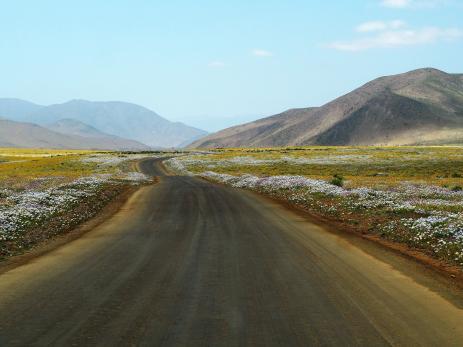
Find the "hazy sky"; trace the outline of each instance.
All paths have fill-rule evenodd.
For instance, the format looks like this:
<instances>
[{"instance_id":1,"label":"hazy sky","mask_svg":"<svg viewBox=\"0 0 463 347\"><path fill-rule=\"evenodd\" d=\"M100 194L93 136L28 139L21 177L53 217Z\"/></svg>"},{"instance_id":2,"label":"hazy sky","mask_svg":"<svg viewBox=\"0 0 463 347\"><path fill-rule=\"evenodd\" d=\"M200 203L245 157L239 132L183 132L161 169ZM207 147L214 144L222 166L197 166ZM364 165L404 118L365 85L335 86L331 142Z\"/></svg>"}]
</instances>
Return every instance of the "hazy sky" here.
<instances>
[{"instance_id":1,"label":"hazy sky","mask_svg":"<svg viewBox=\"0 0 463 347\"><path fill-rule=\"evenodd\" d=\"M0 96L21 98L42 104L58 103L77 98L93 100L117 100L134 102L152 109L168 119L181 121L208 130L212 130L279 112L289 108L320 105L380 75L398 73L417 68L431 66L450 72L463 72L463 0L437 0L293 1L289 0L181 1L174 0L154 1L96 1L0 0Z\"/></svg>"}]
</instances>

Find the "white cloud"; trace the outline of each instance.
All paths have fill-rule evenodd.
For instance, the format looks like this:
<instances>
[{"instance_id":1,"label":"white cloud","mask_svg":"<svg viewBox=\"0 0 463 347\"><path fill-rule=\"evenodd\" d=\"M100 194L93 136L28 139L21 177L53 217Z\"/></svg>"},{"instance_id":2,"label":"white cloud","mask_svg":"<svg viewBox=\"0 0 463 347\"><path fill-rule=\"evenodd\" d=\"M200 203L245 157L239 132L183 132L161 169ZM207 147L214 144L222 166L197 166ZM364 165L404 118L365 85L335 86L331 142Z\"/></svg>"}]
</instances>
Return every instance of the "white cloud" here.
<instances>
[{"instance_id":1,"label":"white cloud","mask_svg":"<svg viewBox=\"0 0 463 347\"><path fill-rule=\"evenodd\" d=\"M412 0L382 0L381 3L381 5L385 7L396 8L405 8L410 6L412 2Z\"/></svg>"},{"instance_id":2,"label":"white cloud","mask_svg":"<svg viewBox=\"0 0 463 347\"><path fill-rule=\"evenodd\" d=\"M361 51L376 48L393 48L403 46L419 45L430 44L442 41L451 41L463 37L463 30L452 28L425 27L427 28L413 29L400 29L402 30L387 29L381 30L374 35L363 37L349 41L340 41L327 45L331 48L344 51Z\"/></svg>"},{"instance_id":3,"label":"white cloud","mask_svg":"<svg viewBox=\"0 0 463 347\"><path fill-rule=\"evenodd\" d=\"M385 7L398 9L411 8L431 8L442 5L448 4L450 0L381 0L380 4Z\"/></svg>"},{"instance_id":4,"label":"white cloud","mask_svg":"<svg viewBox=\"0 0 463 347\"><path fill-rule=\"evenodd\" d=\"M224 62L220 61L213 61L209 63L208 66L212 68L222 68L226 66L226 64Z\"/></svg>"},{"instance_id":5,"label":"white cloud","mask_svg":"<svg viewBox=\"0 0 463 347\"><path fill-rule=\"evenodd\" d=\"M251 51L252 55L260 57L269 57L273 56L273 53L266 50L260 49L255 49Z\"/></svg>"},{"instance_id":6,"label":"white cloud","mask_svg":"<svg viewBox=\"0 0 463 347\"><path fill-rule=\"evenodd\" d=\"M368 32L381 31L389 29L398 29L402 28L406 26L406 23L402 21L398 20L394 20L394 21L387 22L381 21L372 21L366 22L361 24L356 27L356 31L359 32L363 33Z\"/></svg>"}]
</instances>

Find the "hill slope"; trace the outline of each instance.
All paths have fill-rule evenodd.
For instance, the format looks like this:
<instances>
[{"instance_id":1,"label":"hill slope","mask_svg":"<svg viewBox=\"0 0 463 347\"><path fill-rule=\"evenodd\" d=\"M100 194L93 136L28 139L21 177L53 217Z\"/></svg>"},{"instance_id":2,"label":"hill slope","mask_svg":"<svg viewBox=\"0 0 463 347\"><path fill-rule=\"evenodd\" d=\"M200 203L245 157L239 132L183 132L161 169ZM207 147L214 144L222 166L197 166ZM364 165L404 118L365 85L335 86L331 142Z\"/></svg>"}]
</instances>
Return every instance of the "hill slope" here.
<instances>
[{"instance_id":1,"label":"hill slope","mask_svg":"<svg viewBox=\"0 0 463 347\"><path fill-rule=\"evenodd\" d=\"M115 149L132 149L136 150L138 149L145 150L149 149L149 147L139 142L104 133L97 129L79 121L71 119L63 119L45 127L48 129L58 133L76 136L83 138L87 138L91 139L92 143L97 143L98 140L101 145L99 146L105 146L109 145Z\"/></svg>"},{"instance_id":2,"label":"hill slope","mask_svg":"<svg viewBox=\"0 0 463 347\"><path fill-rule=\"evenodd\" d=\"M33 123L46 126L64 119L70 119L87 124L105 133L141 142L152 147L175 147L185 143L189 143L207 134L205 131L188 126L182 123L171 122L161 117L149 109L134 104L122 102L93 102L82 100L73 100L66 103L39 107L29 112L13 112L2 114L0 116L17 121ZM0 99L0 111L5 100Z\"/></svg>"},{"instance_id":3,"label":"hill slope","mask_svg":"<svg viewBox=\"0 0 463 347\"><path fill-rule=\"evenodd\" d=\"M101 131L91 126L79 121L72 119L61 119L45 127L56 132L65 134L74 135L85 137L105 137L112 136Z\"/></svg>"},{"instance_id":4,"label":"hill slope","mask_svg":"<svg viewBox=\"0 0 463 347\"><path fill-rule=\"evenodd\" d=\"M321 107L290 110L284 113L218 132L193 143L191 147L225 147L307 145L393 145L463 143L463 75L451 74L428 68L413 71L403 74L379 78Z\"/></svg>"},{"instance_id":5,"label":"hill slope","mask_svg":"<svg viewBox=\"0 0 463 347\"><path fill-rule=\"evenodd\" d=\"M44 148L67 149L90 149L113 150L145 150L149 148L143 144L133 141L110 136L102 137L85 137L59 133L34 124L18 122L8 120L0 119L0 147Z\"/></svg>"}]
</instances>

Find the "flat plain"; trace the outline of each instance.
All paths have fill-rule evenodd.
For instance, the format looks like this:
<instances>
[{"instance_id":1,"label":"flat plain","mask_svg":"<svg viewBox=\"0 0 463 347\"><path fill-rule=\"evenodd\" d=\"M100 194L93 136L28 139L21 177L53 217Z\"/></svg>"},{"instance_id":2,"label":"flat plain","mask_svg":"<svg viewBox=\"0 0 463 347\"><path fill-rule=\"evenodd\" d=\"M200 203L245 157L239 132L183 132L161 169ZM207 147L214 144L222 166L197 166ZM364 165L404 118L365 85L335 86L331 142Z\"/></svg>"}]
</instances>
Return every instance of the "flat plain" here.
<instances>
[{"instance_id":1,"label":"flat plain","mask_svg":"<svg viewBox=\"0 0 463 347\"><path fill-rule=\"evenodd\" d=\"M462 199L460 170L461 156L459 148L412 147L408 148L309 147L303 148L222 150L175 153L17 152L4 157L5 177L18 184L14 189L5 185L0 209L2 257L9 258L65 233L99 213L104 206L128 189L134 193L106 218L78 237L0 274L0 345L164 345L265 346L350 345L366 346L399 345L458 345L463 339L463 301L458 280L375 243L337 229L332 222L339 221L357 231L418 250L461 270ZM18 160L27 174L15 176L14 165ZM316 215L324 217L324 223L312 219ZM309 213L294 212L294 207Z\"/></svg>"},{"instance_id":2,"label":"flat plain","mask_svg":"<svg viewBox=\"0 0 463 347\"><path fill-rule=\"evenodd\" d=\"M0 344L11 346L89 345L210 346L276 346L339 345L370 346L459 345L463 338L463 318L461 290L448 278L438 276L428 268L366 240L346 234L337 234L304 218L272 200L251 191L208 182L201 178L167 173L158 159L143 159L137 166L144 175L157 177L156 184L143 185L113 216L79 238L25 264L0 275Z\"/></svg>"}]
</instances>

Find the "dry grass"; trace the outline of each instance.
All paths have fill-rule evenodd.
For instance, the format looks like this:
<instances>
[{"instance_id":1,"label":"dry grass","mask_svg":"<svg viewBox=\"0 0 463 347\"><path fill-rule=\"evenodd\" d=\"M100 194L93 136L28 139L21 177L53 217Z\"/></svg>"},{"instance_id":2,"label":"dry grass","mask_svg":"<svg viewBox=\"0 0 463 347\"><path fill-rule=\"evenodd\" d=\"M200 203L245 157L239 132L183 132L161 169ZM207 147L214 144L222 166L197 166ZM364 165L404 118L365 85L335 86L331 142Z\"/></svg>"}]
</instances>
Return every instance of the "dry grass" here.
<instances>
[{"instance_id":1,"label":"dry grass","mask_svg":"<svg viewBox=\"0 0 463 347\"><path fill-rule=\"evenodd\" d=\"M45 149L32 149L10 148L0 148L0 157L45 157L60 156L75 155L88 154L95 153L95 151L85 150L67 150Z\"/></svg>"},{"instance_id":2,"label":"dry grass","mask_svg":"<svg viewBox=\"0 0 463 347\"><path fill-rule=\"evenodd\" d=\"M189 166L189 170L197 173L210 170L220 173L234 174L247 173L259 176L290 175L301 175L310 178L328 180L336 174L344 177L348 187L364 187L395 186L406 181L414 183L423 183L441 186L457 186L463 184L463 147L453 147L300 147L257 149L228 149L214 150L211 155L197 155L198 163ZM246 158L269 162L260 164L232 162L238 158ZM297 164L297 160L308 161Z\"/></svg>"},{"instance_id":3,"label":"dry grass","mask_svg":"<svg viewBox=\"0 0 463 347\"><path fill-rule=\"evenodd\" d=\"M0 188L21 189L28 189L31 182L40 182L40 179L47 179L42 182L45 186L48 184L65 183L80 177L91 175L97 170L97 165L92 163L82 163L81 157L98 152L93 151L61 150L27 149L18 149L0 148Z\"/></svg>"}]
</instances>

